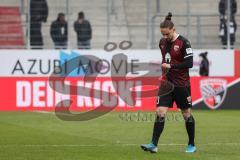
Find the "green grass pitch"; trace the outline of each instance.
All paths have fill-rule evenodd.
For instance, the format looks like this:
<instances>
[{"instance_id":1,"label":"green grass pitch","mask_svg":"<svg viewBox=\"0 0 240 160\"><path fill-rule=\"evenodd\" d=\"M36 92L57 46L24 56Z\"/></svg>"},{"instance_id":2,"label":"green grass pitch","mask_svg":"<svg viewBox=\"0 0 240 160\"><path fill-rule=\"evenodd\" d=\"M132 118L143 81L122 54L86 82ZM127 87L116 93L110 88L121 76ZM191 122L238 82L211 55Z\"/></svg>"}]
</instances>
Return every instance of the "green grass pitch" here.
<instances>
[{"instance_id":1,"label":"green grass pitch","mask_svg":"<svg viewBox=\"0 0 240 160\"><path fill-rule=\"evenodd\" d=\"M157 154L152 154L142 151L138 145L150 142L153 124L150 119L140 122L136 118L131 121L127 121L121 117L123 113L115 112L110 113L102 117L86 122L69 122L60 120L53 113L19 112L0 112L0 160L235 160L240 159L240 110L225 111L221 110L217 111L194 111L194 115L196 120L196 144L198 151L193 154L187 154L184 152L187 140L187 136L183 120L168 118L165 128L160 140L159 151ZM180 112L169 112L170 117L178 117ZM134 115L134 112L128 112L128 115Z\"/></svg>"}]
</instances>

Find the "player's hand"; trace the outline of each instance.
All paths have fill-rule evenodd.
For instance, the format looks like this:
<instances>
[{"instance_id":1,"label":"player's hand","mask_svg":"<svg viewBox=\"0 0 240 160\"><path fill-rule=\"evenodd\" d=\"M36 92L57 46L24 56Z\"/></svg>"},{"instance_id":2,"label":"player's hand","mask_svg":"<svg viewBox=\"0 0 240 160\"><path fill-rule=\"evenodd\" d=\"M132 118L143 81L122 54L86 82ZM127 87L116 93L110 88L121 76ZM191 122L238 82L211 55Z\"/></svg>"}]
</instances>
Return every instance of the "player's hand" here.
<instances>
[{"instance_id":1,"label":"player's hand","mask_svg":"<svg viewBox=\"0 0 240 160\"><path fill-rule=\"evenodd\" d=\"M162 68L166 69L170 69L171 67L171 65L166 63L163 63L162 66Z\"/></svg>"}]
</instances>

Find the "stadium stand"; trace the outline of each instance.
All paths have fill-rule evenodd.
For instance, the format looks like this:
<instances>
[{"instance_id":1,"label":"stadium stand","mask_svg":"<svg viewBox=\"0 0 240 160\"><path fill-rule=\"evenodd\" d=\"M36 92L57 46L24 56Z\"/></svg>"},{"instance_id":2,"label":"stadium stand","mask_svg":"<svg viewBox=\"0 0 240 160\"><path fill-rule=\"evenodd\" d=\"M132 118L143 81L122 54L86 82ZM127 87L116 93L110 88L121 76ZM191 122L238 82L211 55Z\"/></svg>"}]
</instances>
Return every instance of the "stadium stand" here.
<instances>
[{"instance_id":1,"label":"stadium stand","mask_svg":"<svg viewBox=\"0 0 240 160\"><path fill-rule=\"evenodd\" d=\"M107 41L119 42L123 40L132 40L134 49L157 48L158 46L158 41L161 36L159 32L159 24L163 17L168 11L172 11L175 16L173 19L179 32L190 39L194 48L222 48L218 35L219 33L219 21L218 4L219 0L204 0L200 1L196 0L191 0L188 7L186 1L172 0L170 4L168 0L160 0L160 12L156 13L156 1L138 0L91 0L91 3L84 0L77 0L77 4L75 0L69 0L69 7L67 7L66 0L48 0L49 12L48 22L43 24L42 32L44 39L44 48L47 49L53 48L54 46L49 34L50 26L51 22L56 19L58 13L60 12L69 13L70 16L65 18L69 21L69 48L77 48L77 41L76 34L73 29L73 24L77 17L78 11L84 11L87 19L91 22L93 30L92 48L101 49ZM28 8L27 1L24 1L24 10L22 13L22 30L25 36L27 35L26 30L26 26L27 17L23 14L26 14ZM20 7L21 5L20 1L16 0L1 0L0 6L16 6ZM151 31L151 19L155 14L160 14L162 16L156 16L154 24L154 35ZM240 46L240 41L239 30L237 30L236 44L235 48ZM240 23L240 16L236 16L236 21ZM190 16L187 16L187 7L189 10ZM25 44L27 44L27 40L25 38ZM236 1L240 4L240 0Z\"/></svg>"},{"instance_id":2,"label":"stadium stand","mask_svg":"<svg viewBox=\"0 0 240 160\"><path fill-rule=\"evenodd\" d=\"M158 41L161 36L159 30L159 26L160 22L169 11L172 11L174 15L173 20L177 28L178 32L188 37L191 41L194 48L222 48L219 37L218 38L219 30L219 21L218 4L219 0L200 0L202 1L195 0L191 0L188 7L186 1L172 0L170 4L168 0L160 0L160 14L164 16L155 18L154 29L155 27L154 38L155 36L154 44L154 48L158 48ZM146 47L147 39L146 40L147 35L146 24L147 20L146 13L147 4L145 0L125 0L126 2L127 16L129 20L130 38L132 38L136 48ZM154 0L150 5L150 16L156 15L156 4ZM237 30L237 36L235 48L240 46L239 30ZM189 22L190 26L191 27L187 28L187 9L189 6L189 13L190 11ZM237 16L235 21L240 22L240 16ZM240 0L237 0L238 4L240 4ZM188 36L187 30L189 30L189 34Z\"/></svg>"},{"instance_id":3,"label":"stadium stand","mask_svg":"<svg viewBox=\"0 0 240 160\"><path fill-rule=\"evenodd\" d=\"M24 38L22 29L21 24L21 17L19 9L19 7L0 7L0 48L5 48L3 49L10 48L8 49L24 48Z\"/></svg>"}]
</instances>

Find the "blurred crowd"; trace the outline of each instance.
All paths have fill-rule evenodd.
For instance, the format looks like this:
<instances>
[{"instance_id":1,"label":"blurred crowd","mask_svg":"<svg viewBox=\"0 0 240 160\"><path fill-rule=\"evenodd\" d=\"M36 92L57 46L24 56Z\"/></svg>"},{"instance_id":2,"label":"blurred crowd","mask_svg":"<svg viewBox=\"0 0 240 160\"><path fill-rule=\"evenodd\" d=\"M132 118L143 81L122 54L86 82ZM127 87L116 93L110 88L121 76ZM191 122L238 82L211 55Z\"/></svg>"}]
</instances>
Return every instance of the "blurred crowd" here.
<instances>
[{"instance_id":1,"label":"blurred crowd","mask_svg":"<svg viewBox=\"0 0 240 160\"><path fill-rule=\"evenodd\" d=\"M42 30L42 23L43 23L47 22L48 14L48 5L46 0L31 0L30 3L30 44L32 49L42 49L43 47L43 38L41 30ZM59 13L55 21L52 22L50 29L50 34L53 42L55 46L55 49L67 49L68 43L68 24L65 18L65 14L63 13ZM77 37L77 41L78 49L89 49L91 48L91 44L90 42L92 38L92 30L90 22L86 19L85 20L85 15L83 11L79 12L78 17L74 24L73 28L76 33Z\"/></svg>"},{"instance_id":2,"label":"blurred crowd","mask_svg":"<svg viewBox=\"0 0 240 160\"><path fill-rule=\"evenodd\" d=\"M228 19L228 0L220 0L219 5L220 23L220 27L219 36L220 38L224 49L228 48L227 47L228 35L227 37L228 29L227 25ZM229 31L230 35L230 43L232 50L234 47L235 39L236 29L237 31L237 26L235 18L235 16L237 12L237 4L236 0L230 0L230 15L229 19L230 23Z\"/></svg>"},{"instance_id":3,"label":"blurred crowd","mask_svg":"<svg viewBox=\"0 0 240 160\"><path fill-rule=\"evenodd\" d=\"M43 39L41 31L42 23L47 22L48 14L48 7L47 0L31 0L30 3L30 44L33 49L43 49ZM50 29L50 33L51 37L56 49L67 49L68 43L68 24L65 18L65 13L59 13L55 21L52 22ZM85 14L81 11L78 15L78 17L74 24L73 28L76 33L77 37L77 41L78 49L91 49L92 30L90 22L85 18ZM219 3L220 25L219 28L219 36L224 49L227 49L228 35L227 37L228 29L227 25L228 19L228 0L220 0ZM230 23L229 31L230 35L230 42L231 48L234 48L235 38L237 27L235 16L237 12L237 4L236 0L230 0L230 15L229 19Z\"/></svg>"}]
</instances>

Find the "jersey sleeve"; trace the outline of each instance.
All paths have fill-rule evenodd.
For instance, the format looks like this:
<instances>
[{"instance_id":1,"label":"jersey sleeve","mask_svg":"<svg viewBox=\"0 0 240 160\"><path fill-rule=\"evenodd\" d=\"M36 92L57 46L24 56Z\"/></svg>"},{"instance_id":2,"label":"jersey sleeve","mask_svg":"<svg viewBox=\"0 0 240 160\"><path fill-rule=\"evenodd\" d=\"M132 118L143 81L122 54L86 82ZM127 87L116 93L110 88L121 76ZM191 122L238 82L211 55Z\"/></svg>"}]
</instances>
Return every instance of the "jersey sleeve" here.
<instances>
[{"instance_id":1,"label":"jersey sleeve","mask_svg":"<svg viewBox=\"0 0 240 160\"><path fill-rule=\"evenodd\" d=\"M171 64L171 68L174 69L185 69L192 68L193 66L193 53L190 42L188 40L184 40L183 43L182 51L183 57L184 59L182 60L184 61L178 64Z\"/></svg>"},{"instance_id":2,"label":"jersey sleeve","mask_svg":"<svg viewBox=\"0 0 240 160\"><path fill-rule=\"evenodd\" d=\"M188 40L184 40L186 41L183 41L183 48L182 48L184 60L185 59L189 57L193 57L193 52L190 42Z\"/></svg>"}]
</instances>

